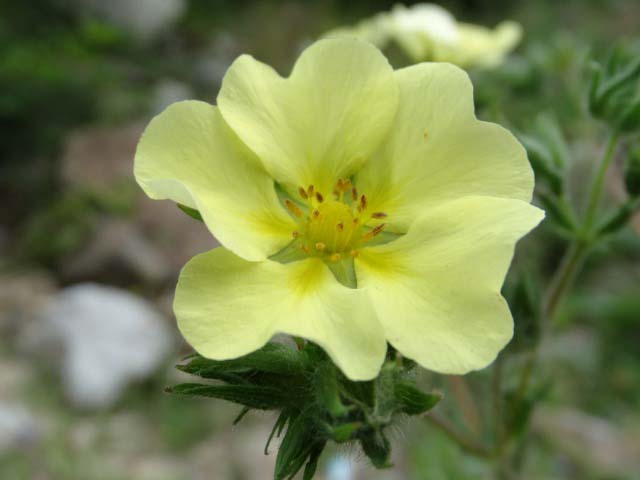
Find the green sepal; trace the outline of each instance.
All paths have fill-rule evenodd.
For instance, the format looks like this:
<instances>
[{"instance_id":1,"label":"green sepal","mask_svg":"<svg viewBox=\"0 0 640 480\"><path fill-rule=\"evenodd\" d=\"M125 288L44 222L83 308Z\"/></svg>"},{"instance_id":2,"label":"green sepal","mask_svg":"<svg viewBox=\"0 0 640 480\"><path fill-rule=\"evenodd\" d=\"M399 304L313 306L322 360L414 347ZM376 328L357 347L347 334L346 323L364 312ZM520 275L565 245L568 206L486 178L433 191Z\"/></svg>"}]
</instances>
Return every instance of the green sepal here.
<instances>
[{"instance_id":1,"label":"green sepal","mask_svg":"<svg viewBox=\"0 0 640 480\"><path fill-rule=\"evenodd\" d=\"M303 245L300 239L294 239L288 244L280 250L274 254L268 257L269 259L277 262L285 264L306 259L310 257L302 248Z\"/></svg>"},{"instance_id":2,"label":"green sepal","mask_svg":"<svg viewBox=\"0 0 640 480\"><path fill-rule=\"evenodd\" d=\"M373 465L378 469L391 467L389 460L391 450L390 443L386 436L381 431L376 431L369 435L363 436L360 440L361 447L366 456L370 459Z\"/></svg>"},{"instance_id":3,"label":"green sepal","mask_svg":"<svg viewBox=\"0 0 640 480\"><path fill-rule=\"evenodd\" d=\"M330 427L328 430L331 437L336 443L343 443L355 438L360 429L364 426L362 422L352 422L338 425L334 427Z\"/></svg>"},{"instance_id":4,"label":"green sepal","mask_svg":"<svg viewBox=\"0 0 640 480\"><path fill-rule=\"evenodd\" d=\"M337 261L327 261L326 264L331 271L338 282L349 288L353 289L357 288L357 281L354 263L354 258L350 255L346 255Z\"/></svg>"},{"instance_id":5,"label":"green sepal","mask_svg":"<svg viewBox=\"0 0 640 480\"><path fill-rule=\"evenodd\" d=\"M417 388L416 383L405 381L397 381L394 387L394 394L400 412L410 415L419 415L428 411L437 405L442 398L442 394L438 393L426 393Z\"/></svg>"},{"instance_id":6,"label":"green sepal","mask_svg":"<svg viewBox=\"0 0 640 480\"><path fill-rule=\"evenodd\" d=\"M194 209L185 205L177 203L178 208L191 217L197 220L202 222L204 221L200 213L197 209Z\"/></svg>"},{"instance_id":7,"label":"green sepal","mask_svg":"<svg viewBox=\"0 0 640 480\"><path fill-rule=\"evenodd\" d=\"M209 397L228 401L256 409L265 410L277 409L284 406L288 403L288 399L284 392L280 389L266 386L248 385L211 385L192 383L183 383L164 389L168 393L190 396Z\"/></svg>"},{"instance_id":8,"label":"green sepal","mask_svg":"<svg viewBox=\"0 0 640 480\"><path fill-rule=\"evenodd\" d=\"M343 417L349 413L349 409L345 406L340 397L340 393L336 369L331 365L325 364L318 369L314 375L314 383L317 394L318 400L333 418L339 418Z\"/></svg>"}]
</instances>

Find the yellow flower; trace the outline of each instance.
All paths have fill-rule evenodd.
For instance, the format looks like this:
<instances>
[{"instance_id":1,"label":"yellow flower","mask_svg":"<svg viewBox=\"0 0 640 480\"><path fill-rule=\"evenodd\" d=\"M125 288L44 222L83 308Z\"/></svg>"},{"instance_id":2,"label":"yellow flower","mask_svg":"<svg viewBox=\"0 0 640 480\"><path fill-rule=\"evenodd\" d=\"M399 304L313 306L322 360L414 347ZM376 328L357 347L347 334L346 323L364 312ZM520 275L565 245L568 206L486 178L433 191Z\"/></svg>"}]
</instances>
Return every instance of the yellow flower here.
<instances>
[{"instance_id":1,"label":"yellow flower","mask_svg":"<svg viewBox=\"0 0 640 480\"><path fill-rule=\"evenodd\" d=\"M482 26L459 22L447 11L437 5L425 3L414 5L408 8L403 5L395 5L391 12L378 14L374 18L361 21L356 27L337 29L327 34L328 37L341 35L354 36L374 43L381 48L392 42L396 42L413 62L431 61L448 62L464 67L492 67L501 63L506 55L516 47L522 36L522 28L518 23L511 21L502 22L493 30Z\"/></svg>"},{"instance_id":2,"label":"yellow flower","mask_svg":"<svg viewBox=\"0 0 640 480\"><path fill-rule=\"evenodd\" d=\"M179 327L186 340L205 357L225 360L255 351L279 331L318 342L351 380L375 378L386 354L387 341L407 357L434 371L459 374L488 365L512 336L512 318L500 291L516 242L543 218L543 212L530 205L534 177L523 148L506 129L475 119L471 84L465 72L449 64L421 64L393 72L384 56L369 43L349 38L320 40L302 53L288 79L247 55L240 56L226 72L216 106L194 100L176 103L152 120L139 142L134 165L137 181L151 198L172 200L199 210L208 228L223 246L193 258L182 270L173 304Z\"/></svg>"}]
</instances>

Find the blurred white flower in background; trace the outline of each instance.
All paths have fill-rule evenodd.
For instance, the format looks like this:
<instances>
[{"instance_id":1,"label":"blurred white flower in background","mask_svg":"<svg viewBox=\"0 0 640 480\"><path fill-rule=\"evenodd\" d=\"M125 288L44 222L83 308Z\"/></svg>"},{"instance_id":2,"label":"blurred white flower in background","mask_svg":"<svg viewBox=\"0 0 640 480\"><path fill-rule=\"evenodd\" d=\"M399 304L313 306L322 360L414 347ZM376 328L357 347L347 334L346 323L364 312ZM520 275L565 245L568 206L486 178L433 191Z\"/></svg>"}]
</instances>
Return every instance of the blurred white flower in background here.
<instances>
[{"instance_id":1,"label":"blurred white flower in background","mask_svg":"<svg viewBox=\"0 0 640 480\"><path fill-rule=\"evenodd\" d=\"M482 26L457 21L446 9L434 4L423 3L407 7L398 3L390 12L380 13L368 19L363 20L352 27L343 27L328 32L325 36L354 36L368 41L382 49L391 43L396 43L413 63L419 63L424 61L449 62L465 68L488 68L498 66L504 59L518 44L522 37L522 28L518 23L506 20L493 29Z\"/></svg>"}]
</instances>

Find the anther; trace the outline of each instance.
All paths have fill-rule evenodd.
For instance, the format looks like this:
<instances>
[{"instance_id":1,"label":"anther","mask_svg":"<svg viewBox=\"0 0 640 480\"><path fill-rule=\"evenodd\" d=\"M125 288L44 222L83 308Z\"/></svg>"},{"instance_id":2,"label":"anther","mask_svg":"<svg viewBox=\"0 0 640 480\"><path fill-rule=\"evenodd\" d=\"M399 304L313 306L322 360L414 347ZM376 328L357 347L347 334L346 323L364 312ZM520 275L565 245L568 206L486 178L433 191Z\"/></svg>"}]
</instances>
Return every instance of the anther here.
<instances>
[{"instance_id":1,"label":"anther","mask_svg":"<svg viewBox=\"0 0 640 480\"><path fill-rule=\"evenodd\" d=\"M313 195L314 191L314 187L313 185L309 185L306 192L309 197L311 197Z\"/></svg>"},{"instance_id":2,"label":"anther","mask_svg":"<svg viewBox=\"0 0 640 480\"><path fill-rule=\"evenodd\" d=\"M289 199L285 199L285 204L288 210L296 216L298 217L302 217L303 213L301 209L291 201Z\"/></svg>"},{"instance_id":3,"label":"anther","mask_svg":"<svg viewBox=\"0 0 640 480\"><path fill-rule=\"evenodd\" d=\"M366 242L370 240L380 233L384 228L386 224L380 224L372 229L372 230L366 233L362 236L362 240Z\"/></svg>"},{"instance_id":4,"label":"anther","mask_svg":"<svg viewBox=\"0 0 640 480\"><path fill-rule=\"evenodd\" d=\"M387 213L383 212L375 212L371 215L373 219L374 218L378 219L385 218L388 216Z\"/></svg>"},{"instance_id":5,"label":"anther","mask_svg":"<svg viewBox=\"0 0 640 480\"><path fill-rule=\"evenodd\" d=\"M309 254L310 252L310 251L307 245L302 245L301 248L305 253Z\"/></svg>"},{"instance_id":6,"label":"anther","mask_svg":"<svg viewBox=\"0 0 640 480\"><path fill-rule=\"evenodd\" d=\"M348 179L342 183L342 192L348 192L351 188L351 181L352 180Z\"/></svg>"},{"instance_id":7,"label":"anther","mask_svg":"<svg viewBox=\"0 0 640 480\"><path fill-rule=\"evenodd\" d=\"M336 225L336 230L340 231L341 233L344 229L344 224L341 222Z\"/></svg>"},{"instance_id":8,"label":"anther","mask_svg":"<svg viewBox=\"0 0 640 480\"><path fill-rule=\"evenodd\" d=\"M358 192L356 187L353 187L351 191L352 199L353 201L357 201L358 199Z\"/></svg>"},{"instance_id":9,"label":"anther","mask_svg":"<svg viewBox=\"0 0 640 480\"><path fill-rule=\"evenodd\" d=\"M358 257L359 255L359 251L355 250L351 250L350 253L350 255L354 258Z\"/></svg>"},{"instance_id":10,"label":"anther","mask_svg":"<svg viewBox=\"0 0 640 480\"><path fill-rule=\"evenodd\" d=\"M316 209L314 211L313 209L312 216L314 218L318 218L320 214L320 211Z\"/></svg>"},{"instance_id":11,"label":"anther","mask_svg":"<svg viewBox=\"0 0 640 480\"><path fill-rule=\"evenodd\" d=\"M359 224L359 217L358 219L357 217L353 219L352 222L355 225Z\"/></svg>"},{"instance_id":12,"label":"anther","mask_svg":"<svg viewBox=\"0 0 640 480\"><path fill-rule=\"evenodd\" d=\"M306 200L307 198L308 200L308 195L304 188L303 187L299 187L298 192L301 197Z\"/></svg>"},{"instance_id":13,"label":"anther","mask_svg":"<svg viewBox=\"0 0 640 480\"><path fill-rule=\"evenodd\" d=\"M330 256L330 260L336 262L340 260L341 258L341 257L340 253L335 253Z\"/></svg>"},{"instance_id":14,"label":"anther","mask_svg":"<svg viewBox=\"0 0 640 480\"><path fill-rule=\"evenodd\" d=\"M320 192L316 192L315 195L316 198L319 203L322 203L324 201L324 197L323 196ZM313 186L309 187L312 189Z\"/></svg>"},{"instance_id":15,"label":"anther","mask_svg":"<svg viewBox=\"0 0 640 480\"><path fill-rule=\"evenodd\" d=\"M377 225L377 226L373 228L372 233L373 231L374 236L379 234L384 228L387 225L383 223L384 224Z\"/></svg>"},{"instance_id":16,"label":"anther","mask_svg":"<svg viewBox=\"0 0 640 480\"><path fill-rule=\"evenodd\" d=\"M317 242L315 245L315 248L320 251L325 251L323 250L327 247L326 246L325 244L321 242Z\"/></svg>"},{"instance_id":17,"label":"anther","mask_svg":"<svg viewBox=\"0 0 640 480\"><path fill-rule=\"evenodd\" d=\"M298 238L300 235L301 234L297 231L293 231L292 234L293 238Z\"/></svg>"},{"instance_id":18,"label":"anther","mask_svg":"<svg viewBox=\"0 0 640 480\"><path fill-rule=\"evenodd\" d=\"M360 210L365 210L367 206L367 199L365 195L363 193L360 198L360 202L359 207Z\"/></svg>"}]
</instances>

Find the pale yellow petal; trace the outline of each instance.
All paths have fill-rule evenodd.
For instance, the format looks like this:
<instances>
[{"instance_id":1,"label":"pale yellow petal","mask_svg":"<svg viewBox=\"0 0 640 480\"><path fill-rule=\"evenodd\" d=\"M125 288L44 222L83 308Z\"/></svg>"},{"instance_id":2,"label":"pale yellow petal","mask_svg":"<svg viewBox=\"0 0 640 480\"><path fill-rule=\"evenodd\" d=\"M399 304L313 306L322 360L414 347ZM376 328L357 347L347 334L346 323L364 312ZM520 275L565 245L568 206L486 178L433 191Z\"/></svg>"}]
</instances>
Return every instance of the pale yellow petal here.
<instances>
[{"instance_id":1,"label":"pale yellow petal","mask_svg":"<svg viewBox=\"0 0 640 480\"><path fill-rule=\"evenodd\" d=\"M176 292L174 307L179 327L186 340L204 357L220 360L238 357L260 348L276 333L286 333L306 338L320 345L348 377L354 380L367 380L375 377L385 357L386 342L366 292L347 288L338 283L324 263L316 258L287 264L282 264L270 261L248 262L223 249L219 248L193 258L182 271Z\"/></svg>"},{"instance_id":2,"label":"pale yellow petal","mask_svg":"<svg viewBox=\"0 0 640 480\"><path fill-rule=\"evenodd\" d=\"M172 105L153 119L146 129L138 145L134 170L136 179L147 195L155 199L169 199L199 210L208 228L223 245L246 259L253 260L263 259L279 250L291 240L291 234L296 225L280 204L274 189L274 183L251 152L242 144L224 121L216 107L200 101L184 101Z\"/></svg>"},{"instance_id":3,"label":"pale yellow petal","mask_svg":"<svg viewBox=\"0 0 640 480\"><path fill-rule=\"evenodd\" d=\"M304 51L298 60L289 78L282 78L271 68L246 55L240 57L232 65L224 78L218 101L222 114L237 134L258 156L275 179L291 189L312 184L329 195L338 177L348 177L358 170L380 143L389 129L395 113L398 93L393 71L384 56L372 44L352 38L332 38L318 41Z\"/></svg>"},{"instance_id":4,"label":"pale yellow petal","mask_svg":"<svg viewBox=\"0 0 640 480\"><path fill-rule=\"evenodd\" d=\"M507 305L499 291L512 258L515 242L539 223L543 217L542 211L520 200L485 197L466 197L448 202L429 212L413 224L406 235L395 241L384 245L363 249L356 262L358 284L368 290L388 341L403 354L428 369L442 373L459 374L482 368L491 363L512 336L513 322Z\"/></svg>"},{"instance_id":5,"label":"pale yellow petal","mask_svg":"<svg viewBox=\"0 0 640 480\"><path fill-rule=\"evenodd\" d=\"M373 211L379 210L388 213L389 228L403 230L421 213L443 202L469 195L485 195L530 201L535 179L524 149L511 133L498 125L477 120L474 113L472 85L466 72L450 64L425 63L396 71L400 92L400 100L394 126L384 143L356 176L356 184L360 190L367 193Z\"/></svg>"}]
</instances>

